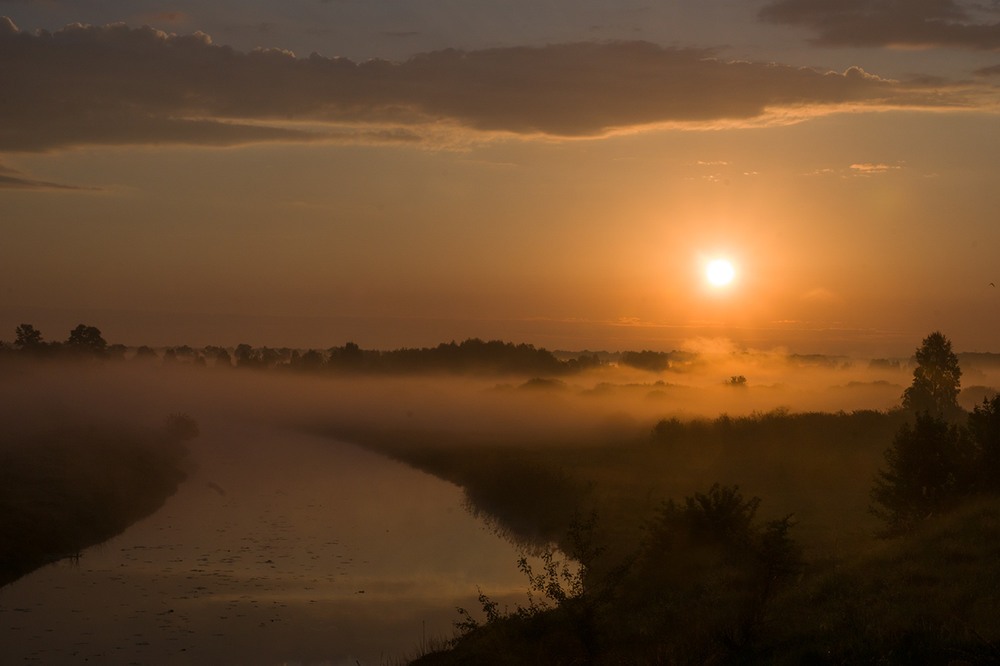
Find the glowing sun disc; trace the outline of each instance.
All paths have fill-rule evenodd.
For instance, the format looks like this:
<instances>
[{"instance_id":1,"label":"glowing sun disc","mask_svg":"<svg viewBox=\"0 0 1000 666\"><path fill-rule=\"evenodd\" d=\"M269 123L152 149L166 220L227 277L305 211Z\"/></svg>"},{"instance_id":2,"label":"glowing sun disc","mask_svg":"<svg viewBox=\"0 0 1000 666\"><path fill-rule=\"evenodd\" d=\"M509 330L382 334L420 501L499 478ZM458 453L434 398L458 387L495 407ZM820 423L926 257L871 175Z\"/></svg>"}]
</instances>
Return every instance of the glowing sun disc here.
<instances>
[{"instance_id":1,"label":"glowing sun disc","mask_svg":"<svg viewBox=\"0 0 1000 666\"><path fill-rule=\"evenodd\" d=\"M709 282L715 286L724 286L732 282L735 276L735 269L729 261L722 259L716 259L709 263L706 270L706 276Z\"/></svg>"}]
</instances>

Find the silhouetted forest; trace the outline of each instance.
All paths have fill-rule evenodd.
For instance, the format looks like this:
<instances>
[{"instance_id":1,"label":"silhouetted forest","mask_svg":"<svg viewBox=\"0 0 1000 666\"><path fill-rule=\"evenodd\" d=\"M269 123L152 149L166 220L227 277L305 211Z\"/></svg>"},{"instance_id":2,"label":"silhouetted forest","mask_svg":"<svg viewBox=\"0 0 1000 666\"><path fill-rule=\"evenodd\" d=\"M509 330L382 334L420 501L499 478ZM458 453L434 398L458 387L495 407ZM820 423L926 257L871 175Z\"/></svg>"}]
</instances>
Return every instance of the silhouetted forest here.
<instances>
[{"instance_id":1,"label":"silhouetted forest","mask_svg":"<svg viewBox=\"0 0 1000 666\"><path fill-rule=\"evenodd\" d=\"M693 361L693 355L681 352L659 352L644 350L639 352L626 351L621 354L619 360L621 364L635 368L657 372L674 368L683 363Z\"/></svg>"},{"instance_id":2,"label":"silhouetted forest","mask_svg":"<svg viewBox=\"0 0 1000 666\"><path fill-rule=\"evenodd\" d=\"M164 348L161 353L146 345L132 349L120 344L108 344L97 327L79 324L65 341L45 341L40 331L28 323L17 327L13 344L0 343L0 351L9 355L44 359L75 358L146 362L183 363L205 366L266 370L285 370L301 372L365 373L382 374L448 373L507 374L565 374L600 366L602 362L596 354L581 354L574 358L559 359L552 352L526 344L515 344L498 340L486 341L474 338L458 343L454 341L427 348L404 348L390 351L366 350L351 342L325 350L257 347L242 343L231 349L213 345L197 349L186 345Z\"/></svg>"}]
</instances>

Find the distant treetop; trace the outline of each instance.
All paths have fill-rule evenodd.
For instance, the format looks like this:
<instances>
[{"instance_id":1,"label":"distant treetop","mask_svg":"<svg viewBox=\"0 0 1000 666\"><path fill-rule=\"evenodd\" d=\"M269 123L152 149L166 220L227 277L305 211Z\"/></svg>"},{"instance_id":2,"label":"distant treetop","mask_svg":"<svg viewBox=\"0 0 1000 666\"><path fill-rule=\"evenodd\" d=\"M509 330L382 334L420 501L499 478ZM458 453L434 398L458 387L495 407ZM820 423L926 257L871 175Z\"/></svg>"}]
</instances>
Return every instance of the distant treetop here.
<instances>
[{"instance_id":1,"label":"distant treetop","mask_svg":"<svg viewBox=\"0 0 1000 666\"><path fill-rule=\"evenodd\" d=\"M960 389L960 380L962 373L957 356L953 353L950 340L940 332L936 331L926 337L914 354L918 364L913 373L913 382L904 392L902 397L903 407L915 413L926 413L936 417L953 418L964 413L957 401Z\"/></svg>"}]
</instances>

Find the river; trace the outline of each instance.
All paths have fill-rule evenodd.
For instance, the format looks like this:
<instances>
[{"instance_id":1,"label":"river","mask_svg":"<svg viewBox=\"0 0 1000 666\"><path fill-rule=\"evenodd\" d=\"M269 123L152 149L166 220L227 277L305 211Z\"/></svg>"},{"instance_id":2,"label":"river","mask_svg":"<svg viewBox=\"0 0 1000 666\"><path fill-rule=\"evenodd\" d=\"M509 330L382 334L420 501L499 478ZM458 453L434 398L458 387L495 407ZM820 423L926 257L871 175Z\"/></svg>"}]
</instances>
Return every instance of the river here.
<instances>
[{"instance_id":1,"label":"river","mask_svg":"<svg viewBox=\"0 0 1000 666\"><path fill-rule=\"evenodd\" d=\"M202 436L191 444L195 470L162 509L110 541L84 551L78 562L64 560L34 572L0 590L0 653L5 664L315 664L379 666L406 662L429 644L452 636L458 605L478 612L477 588L505 603L514 603L527 584L515 565L520 552L463 510L461 489L431 476L352 445L298 432L220 424L202 424Z\"/></svg>"}]
</instances>

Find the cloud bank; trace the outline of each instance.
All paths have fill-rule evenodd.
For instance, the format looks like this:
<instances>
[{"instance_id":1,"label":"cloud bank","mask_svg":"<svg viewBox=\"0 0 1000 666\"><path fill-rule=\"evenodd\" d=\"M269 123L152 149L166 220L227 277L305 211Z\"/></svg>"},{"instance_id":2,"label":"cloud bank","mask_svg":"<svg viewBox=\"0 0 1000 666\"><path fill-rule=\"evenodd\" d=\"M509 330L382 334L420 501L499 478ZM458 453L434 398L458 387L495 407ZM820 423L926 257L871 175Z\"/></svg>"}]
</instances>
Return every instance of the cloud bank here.
<instances>
[{"instance_id":1,"label":"cloud bank","mask_svg":"<svg viewBox=\"0 0 1000 666\"><path fill-rule=\"evenodd\" d=\"M1000 22L990 22L1000 11L996 4L974 3L961 4L955 0L777 0L761 8L760 17L771 22L807 27L817 35L813 43L830 46L927 48L936 47L981 50L1000 50Z\"/></svg>"},{"instance_id":2,"label":"cloud bank","mask_svg":"<svg viewBox=\"0 0 1000 666\"><path fill-rule=\"evenodd\" d=\"M0 98L0 151L35 151L92 144L187 144L222 146L261 141L370 140L417 140L420 129L439 122L479 131L562 137L599 136L615 130L669 123L743 122L775 115L807 115L842 107L937 106L960 104L959 98L942 96L928 84L910 85L873 76L855 67L838 73L766 63L722 61L709 50L666 48L643 42L581 43L471 51L445 50L420 55L400 63L377 60L361 62L312 55L305 59L275 48L244 53L213 44L206 34L172 35L147 27L72 25L55 32L22 33L9 18L0 20Z\"/></svg>"}]
</instances>

